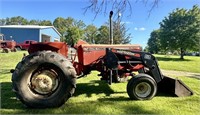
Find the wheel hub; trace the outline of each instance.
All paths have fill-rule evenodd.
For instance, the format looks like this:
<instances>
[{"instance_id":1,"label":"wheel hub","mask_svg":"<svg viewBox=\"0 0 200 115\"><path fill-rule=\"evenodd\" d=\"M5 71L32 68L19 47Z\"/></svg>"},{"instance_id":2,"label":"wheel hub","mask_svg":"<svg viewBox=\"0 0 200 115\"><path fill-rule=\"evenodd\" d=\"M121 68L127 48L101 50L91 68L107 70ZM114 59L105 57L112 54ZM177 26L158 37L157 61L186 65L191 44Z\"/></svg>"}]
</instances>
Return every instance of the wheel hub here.
<instances>
[{"instance_id":1,"label":"wheel hub","mask_svg":"<svg viewBox=\"0 0 200 115\"><path fill-rule=\"evenodd\" d=\"M151 87L148 83L144 82L139 83L136 87L135 90L136 95L140 97L145 97L143 98L148 97L149 94L150 96L151 91Z\"/></svg>"},{"instance_id":2,"label":"wheel hub","mask_svg":"<svg viewBox=\"0 0 200 115\"><path fill-rule=\"evenodd\" d=\"M39 71L33 75L32 79L31 80L31 89L33 89L36 93L43 94L48 94L54 91L55 91L55 90L58 86L58 78L56 77L57 75L56 73L50 70L42 70L44 71Z\"/></svg>"}]
</instances>

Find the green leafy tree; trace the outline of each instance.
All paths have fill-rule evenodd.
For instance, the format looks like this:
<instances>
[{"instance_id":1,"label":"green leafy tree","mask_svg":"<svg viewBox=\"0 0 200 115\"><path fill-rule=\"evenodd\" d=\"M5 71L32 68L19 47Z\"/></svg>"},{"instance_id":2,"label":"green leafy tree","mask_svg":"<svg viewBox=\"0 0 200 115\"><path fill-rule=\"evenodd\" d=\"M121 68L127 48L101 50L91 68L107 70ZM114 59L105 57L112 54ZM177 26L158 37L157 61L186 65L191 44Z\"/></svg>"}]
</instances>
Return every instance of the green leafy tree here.
<instances>
[{"instance_id":1,"label":"green leafy tree","mask_svg":"<svg viewBox=\"0 0 200 115\"><path fill-rule=\"evenodd\" d=\"M67 20L61 17L59 17L55 19L53 23L54 27L59 31L62 36L61 37L61 41L64 41L65 37L64 36L65 31L66 33L67 27Z\"/></svg>"},{"instance_id":2,"label":"green leafy tree","mask_svg":"<svg viewBox=\"0 0 200 115\"><path fill-rule=\"evenodd\" d=\"M73 24L74 22L73 26L74 24L74 26L80 28L78 29L84 30L86 26L84 22L81 20L74 20Z\"/></svg>"},{"instance_id":3,"label":"green leafy tree","mask_svg":"<svg viewBox=\"0 0 200 115\"><path fill-rule=\"evenodd\" d=\"M1 27L2 25L6 25L6 19L0 19L0 23Z\"/></svg>"},{"instance_id":4,"label":"green leafy tree","mask_svg":"<svg viewBox=\"0 0 200 115\"><path fill-rule=\"evenodd\" d=\"M54 27L61 33L62 37L62 39L61 37L62 41L64 41L71 45L71 44L75 44L78 40L78 39L82 38L82 37L84 33L85 24L84 23L82 20L75 20L75 19L71 17L67 17L66 19L61 17L59 17L55 19L53 23Z\"/></svg>"},{"instance_id":5,"label":"green leafy tree","mask_svg":"<svg viewBox=\"0 0 200 115\"><path fill-rule=\"evenodd\" d=\"M27 25L28 24L28 20L20 16L15 16L17 17L6 18L6 24L4 25Z\"/></svg>"},{"instance_id":6,"label":"green leafy tree","mask_svg":"<svg viewBox=\"0 0 200 115\"><path fill-rule=\"evenodd\" d=\"M40 23L40 21L38 20L30 20L29 23L29 25L39 25Z\"/></svg>"},{"instance_id":7,"label":"green leafy tree","mask_svg":"<svg viewBox=\"0 0 200 115\"><path fill-rule=\"evenodd\" d=\"M65 36L66 39L65 40L66 43L73 46L81 37L82 36L79 28L77 27L71 27L67 29Z\"/></svg>"},{"instance_id":8,"label":"green leafy tree","mask_svg":"<svg viewBox=\"0 0 200 115\"><path fill-rule=\"evenodd\" d=\"M97 32L98 30L96 26L92 25L89 25L85 28L84 33L84 40L88 42L89 43L95 43L96 39Z\"/></svg>"},{"instance_id":9,"label":"green leafy tree","mask_svg":"<svg viewBox=\"0 0 200 115\"><path fill-rule=\"evenodd\" d=\"M47 20L43 20L38 24L41 26L52 26L53 25L51 21Z\"/></svg>"},{"instance_id":10,"label":"green leafy tree","mask_svg":"<svg viewBox=\"0 0 200 115\"><path fill-rule=\"evenodd\" d=\"M75 19L71 17L69 17L65 19L66 21L66 25L68 28L71 27L75 26Z\"/></svg>"},{"instance_id":11,"label":"green leafy tree","mask_svg":"<svg viewBox=\"0 0 200 115\"><path fill-rule=\"evenodd\" d=\"M73 18L70 17L66 18L66 28L67 26L66 31L64 34L65 34L65 40L68 44L73 45L80 39L83 38L85 24L84 23L82 20L76 20Z\"/></svg>"},{"instance_id":12,"label":"green leafy tree","mask_svg":"<svg viewBox=\"0 0 200 115\"><path fill-rule=\"evenodd\" d=\"M128 32L128 30L125 25L124 23L120 23L120 22L113 21L113 44L127 44L131 42L131 34L126 32ZM109 32L109 23L104 24L106 25L101 26L98 30L97 38L95 42L96 43L101 44L101 43L105 44L109 44L110 43Z\"/></svg>"},{"instance_id":13,"label":"green leafy tree","mask_svg":"<svg viewBox=\"0 0 200 115\"><path fill-rule=\"evenodd\" d=\"M149 52L154 53L158 53L160 50L160 30L154 30L153 33L152 31L149 39L147 43L148 47L149 48L145 48L148 49Z\"/></svg>"},{"instance_id":14,"label":"green leafy tree","mask_svg":"<svg viewBox=\"0 0 200 115\"><path fill-rule=\"evenodd\" d=\"M33 25L48 26L52 26L52 25L51 21L47 20L31 20L29 21L23 17L19 16L15 16L17 17L13 17L4 19L0 19L0 25Z\"/></svg>"},{"instance_id":15,"label":"green leafy tree","mask_svg":"<svg viewBox=\"0 0 200 115\"><path fill-rule=\"evenodd\" d=\"M113 43L116 44L127 44L131 42L131 35L132 34L128 33L128 29L126 27L125 23L121 23L118 21L113 21Z\"/></svg>"},{"instance_id":16,"label":"green leafy tree","mask_svg":"<svg viewBox=\"0 0 200 115\"><path fill-rule=\"evenodd\" d=\"M191 10L181 9L178 8L171 13L170 13L168 17L164 17L166 18L160 23L160 27L161 45L164 50L175 50L179 49L181 53L180 59L184 59L184 53L186 50L190 50L193 49L199 45L199 36L198 36L200 32L200 10L198 6L196 4Z\"/></svg>"},{"instance_id":17,"label":"green leafy tree","mask_svg":"<svg viewBox=\"0 0 200 115\"><path fill-rule=\"evenodd\" d=\"M109 29L107 25L102 25L98 30L98 31L95 42L97 44L109 44L110 43L109 38Z\"/></svg>"}]
</instances>

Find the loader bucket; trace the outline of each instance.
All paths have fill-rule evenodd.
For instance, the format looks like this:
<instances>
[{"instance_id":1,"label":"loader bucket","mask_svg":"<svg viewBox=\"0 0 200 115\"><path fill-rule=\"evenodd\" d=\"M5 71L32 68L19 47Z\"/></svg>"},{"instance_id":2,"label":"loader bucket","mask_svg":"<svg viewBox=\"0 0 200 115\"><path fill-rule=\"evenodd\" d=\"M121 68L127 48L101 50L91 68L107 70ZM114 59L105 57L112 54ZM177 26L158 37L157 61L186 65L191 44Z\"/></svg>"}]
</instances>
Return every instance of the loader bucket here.
<instances>
[{"instance_id":1,"label":"loader bucket","mask_svg":"<svg viewBox=\"0 0 200 115\"><path fill-rule=\"evenodd\" d=\"M162 81L158 84L158 91L164 93L169 93L176 96L180 97L189 96L193 95L193 91L185 84L180 80L168 77L169 76L162 76L164 77Z\"/></svg>"}]
</instances>

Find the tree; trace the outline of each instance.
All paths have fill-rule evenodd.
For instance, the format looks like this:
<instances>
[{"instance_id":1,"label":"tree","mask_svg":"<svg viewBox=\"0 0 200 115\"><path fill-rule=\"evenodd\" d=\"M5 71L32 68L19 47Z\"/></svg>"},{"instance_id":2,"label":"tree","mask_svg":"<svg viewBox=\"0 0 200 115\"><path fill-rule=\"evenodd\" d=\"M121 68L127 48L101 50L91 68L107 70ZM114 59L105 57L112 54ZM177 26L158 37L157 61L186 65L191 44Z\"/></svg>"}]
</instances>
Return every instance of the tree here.
<instances>
[{"instance_id":1,"label":"tree","mask_svg":"<svg viewBox=\"0 0 200 115\"><path fill-rule=\"evenodd\" d=\"M80 28L78 29L84 30L86 26L84 22L81 20L76 21L78 20L74 20L74 26Z\"/></svg>"},{"instance_id":2,"label":"tree","mask_svg":"<svg viewBox=\"0 0 200 115\"><path fill-rule=\"evenodd\" d=\"M35 19L29 21L29 25L39 25L40 23L40 21L38 20L33 20Z\"/></svg>"},{"instance_id":3,"label":"tree","mask_svg":"<svg viewBox=\"0 0 200 115\"><path fill-rule=\"evenodd\" d=\"M77 27L71 27L67 29L65 36L66 39L65 40L66 43L73 46L81 37L82 36L80 32L80 29Z\"/></svg>"},{"instance_id":4,"label":"tree","mask_svg":"<svg viewBox=\"0 0 200 115\"><path fill-rule=\"evenodd\" d=\"M131 34L126 32L128 32L128 30L125 25L124 23L120 23L120 22L113 21L113 44L127 44L131 42ZM107 24L101 26L98 30L97 38L95 42L95 43L102 44L107 44L111 43L109 41L109 23L105 23Z\"/></svg>"},{"instance_id":5,"label":"tree","mask_svg":"<svg viewBox=\"0 0 200 115\"><path fill-rule=\"evenodd\" d=\"M54 25L50 22L52 21L47 20L43 20L38 24L41 26L51 26Z\"/></svg>"},{"instance_id":6,"label":"tree","mask_svg":"<svg viewBox=\"0 0 200 115\"><path fill-rule=\"evenodd\" d=\"M67 27L67 22L64 18L60 17L59 17L55 19L53 23L54 27L60 32L61 36L61 41L64 41L65 37L64 36L65 31L66 33Z\"/></svg>"},{"instance_id":7,"label":"tree","mask_svg":"<svg viewBox=\"0 0 200 115\"><path fill-rule=\"evenodd\" d=\"M0 19L0 26L5 25L6 25L6 19Z\"/></svg>"},{"instance_id":8,"label":"tree","mask_svg":"<svg viewBox=\"0 0 200 115\"><path fill-rule=\"evenodd\" d=\"M97 32L98 30L96 26L92 25L89 25L85 28L84 33L84 37L85 35L84 40L87 41L89 43L95 43L96 39Z\"/></svg>"},{"instance_id":9,"label":"tree","mask_svg":"<svg viewBox=\"0 0 200 115\"><path fill-rule=\"evenodd\" d=\"M154 53L158 53L160 50L160 30L158 29L159 30L155 30L152 32L151 33L150 37L147 43L148 47L149 48L145 48L148 49L149 52Z\"/></svg>"},{"instance_id":10,"label":"tree","mask_svg":"<svg viewBox=\"0 0 200 115\"><path fill-rule=\"evenodd\" d=\"M115 13L116 16L120 11L122 13L128 10L129 14L130 12L129 17L132 13L132 5L131 0L88 0L89 4L90 5L87 5L84 9L84 13L85 15L88 10L89 10L93 13L95 14L94 19L95 19L97 15L103 12L105 14L103 15L108 14L107 10L110 9L108 10L113 10ZM149 10L149 16L151 12L156 6L157 6L160 0L143 0L140 2L143 2L145 6L150 1L150 4L151 6ZM139 2L139 0L135 0L135 3ZM108 5L111 4L111 6Z\"/></svg>"},{"instance_id":11,"label":"tree","mask_svg":"<svg viewBox=\"0 0 200 115\"><path fill-rule=\"evenodd\" d=\"M52 25L51 21L47 20L34 20L34 19L29 21L23 17L19 16L15 16L17 17L13 17L4 19L0 19L0 25L35 25L48 26L52 26Z\"/></svg>"},{"instance_id":12,"label":"tree","mask_svg":"<svg viewBox=\"0 0 200 115\"><path fill-rule=\"evenodd\" d=\"M57 30L61 33L62 37L61 36L62 41L64 41L71 45L76 43L78 40L78 39L82 38L82 37L84 33L85 25L83 21L81 20L75 20L75 19L71 17L67 17L66 19L61 17L59 17L55 19L53 23L53 24Z\"/></svg>"},{"instance_id":13,"label":"tree","mask_svg":"<svg viewBox=\"0 0 200 115\"><path fill-rule=\"evenodd\" d=\"M127 44L131 42L131 34L130 33L126 33L128 32L128 28L127 30L125 23L122 23L118 21L113 21L113 43L116 44Z\"/></svg>"},{"instance_id":14,"label":"tree","mask_svg":"<svg viewBox=\"0 0 200 115\"><path fill-rule=\"evenodd\" d=\"M191 10L181 9L177 8L176 10L169 14L169 16L164 19L160 24L160 28L161 32L160 31L161 41L161 45L163 49L168 50L175 50L180 49L181 54L180 58L183 59L184 59L184 51L194 49L199 43L199 36L198 36L200 32L200 10L198 6L196 4Z\"/></svg>"},{"instance_id":15,"label":"tree","mask_svg":"<svg viewBox=\"0 0 200 115\"><path fill-rule=\"evenodd\" d=\"M102 25L98 30L98 32L96 38L97 38L95 42L97 44L109 44L110 43L109 40L109 30L108 26L104 25Z\"/></svg>"},{"instance_id":16,"label":"tree","mask_svg":"<svg viewBox=\"0 0 200 115\"><path fill-rule=\"evenodd\" d=\"M20 16L15 16L17 17L6 18L6 22L5 25L27 25L28 24L28 20Z\"/></svg>"}]
</instances>

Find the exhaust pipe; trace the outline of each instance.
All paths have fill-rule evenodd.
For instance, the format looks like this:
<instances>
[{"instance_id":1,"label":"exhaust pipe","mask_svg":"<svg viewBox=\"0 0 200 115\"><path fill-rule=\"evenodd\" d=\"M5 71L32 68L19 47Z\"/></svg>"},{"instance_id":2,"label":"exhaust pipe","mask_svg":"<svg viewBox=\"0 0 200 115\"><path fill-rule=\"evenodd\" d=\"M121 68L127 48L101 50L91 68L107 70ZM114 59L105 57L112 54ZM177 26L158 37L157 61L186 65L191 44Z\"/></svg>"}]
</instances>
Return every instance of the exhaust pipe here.
<instances>
[{"instance_id":1,"label":"exhaust pipe","mask_svg":"<svg viewBox=\"0 0 200 115\"><path fill-rule=\"evenodd\" d=\"M190 96L194 94L192 90L184 83L180 80L168 77L169 76L163 76L163 77L162 81L158 83L158 91L163 93L167 93L180 97Z\"/></svg>"},{"instance_id":2,"label":"exhaust pipe","mask_svg":"<svg viewBox=\"0 0 200 115\"><path fill-rule=\"evenodd\" d=\"M113 44L113 30L112 19L113 11L110 11L109 19L110 27L109 31L110 37L110 44Z\"/></svg>"}]
</instances>

